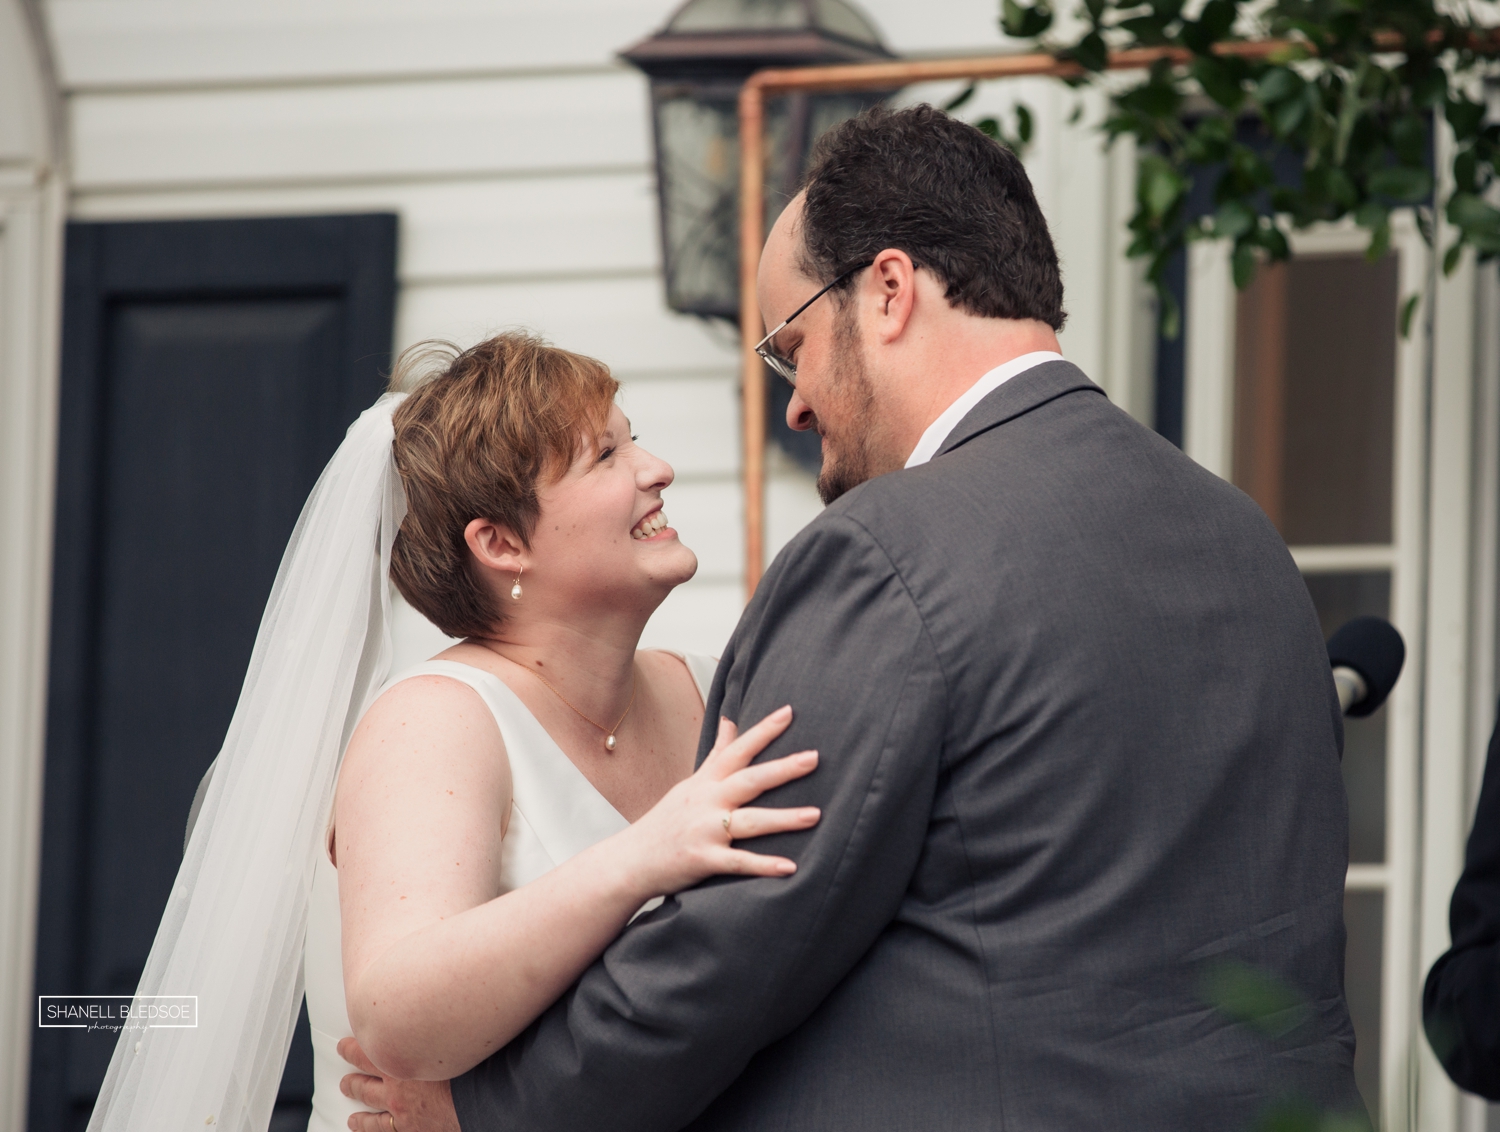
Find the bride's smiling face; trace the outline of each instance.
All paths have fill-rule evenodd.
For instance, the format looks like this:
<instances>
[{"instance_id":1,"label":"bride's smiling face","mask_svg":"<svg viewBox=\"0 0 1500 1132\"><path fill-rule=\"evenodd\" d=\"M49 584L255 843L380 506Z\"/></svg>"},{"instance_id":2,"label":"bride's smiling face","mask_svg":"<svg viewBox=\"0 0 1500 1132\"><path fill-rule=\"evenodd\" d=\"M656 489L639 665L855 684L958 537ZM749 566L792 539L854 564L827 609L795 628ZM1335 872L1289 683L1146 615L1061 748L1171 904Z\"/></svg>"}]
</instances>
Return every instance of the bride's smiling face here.
<instances>
[{"instance_id":1,"label":"bride's smiling face","mask_svg":"<svg viewBox=\"0 0 1500 1132\"><path fill-rule=\"evenodd\" d=\"M679 541L676 531L668 524L661 493L675 478L671 466L639 445L631 435L630 423L618 406L612 406L605 428L582 445L569 466L558 479L538 483L540 512L526 556L538 596L574 609L604 603L617 610L630 605L653 610L672 588L691 578L697 569L696 555Z\"/></svg>"}]
</instances>

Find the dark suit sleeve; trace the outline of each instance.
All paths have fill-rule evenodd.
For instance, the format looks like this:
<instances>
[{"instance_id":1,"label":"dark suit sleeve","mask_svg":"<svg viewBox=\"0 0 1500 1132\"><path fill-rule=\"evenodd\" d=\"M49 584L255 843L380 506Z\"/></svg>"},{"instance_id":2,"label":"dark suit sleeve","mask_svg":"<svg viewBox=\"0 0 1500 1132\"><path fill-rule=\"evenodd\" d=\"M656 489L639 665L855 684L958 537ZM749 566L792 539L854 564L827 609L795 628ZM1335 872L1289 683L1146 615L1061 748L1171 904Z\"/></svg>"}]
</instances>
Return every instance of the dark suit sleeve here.
<instances>
[{"instance_id":1,"label":"dark suit sleeve","mask_svg":"<svg viewBox=\"0 0 1500 1132\"><path fill-rule=\"evenodd\" d=\"M934 797L947 715L943 676L917 608L882 549L859 523L827 512L783 553L767 574L721 662L707 712L701 759L719 713L747 726L786 702L796 709L794 724L762 758L814 747L822 756L815 774L764 796L766 805L821 805L824 817L813 831L761 839L744 847L790 855L800 866L792 878L718 878L681 894L630 927L569 993L510 1045L453 1083L453 1099L464 1132L520 1132L531 1129L666 1132L686 1124L735 1079L755 1053L799 1025L844 977L896 914L921 851Z\"/></svg>"},{"instance_id":2,"label":"dark suit sleeve","mask_svg":"<svg viewBox=\"0 0 1500 1132\"><path fill-rule=\"evenodd\" d=\"M1426 981L1423 1000L1424 1026L1431 1046L1456 1085L1492 1100L1500 1100L1500 754L1500 730L1498 726L1489 746L1482 789L1466 853L1465 868L1453 894L1450 909L1451 948L1434 963Z\"/></svg>"}]
</instances>

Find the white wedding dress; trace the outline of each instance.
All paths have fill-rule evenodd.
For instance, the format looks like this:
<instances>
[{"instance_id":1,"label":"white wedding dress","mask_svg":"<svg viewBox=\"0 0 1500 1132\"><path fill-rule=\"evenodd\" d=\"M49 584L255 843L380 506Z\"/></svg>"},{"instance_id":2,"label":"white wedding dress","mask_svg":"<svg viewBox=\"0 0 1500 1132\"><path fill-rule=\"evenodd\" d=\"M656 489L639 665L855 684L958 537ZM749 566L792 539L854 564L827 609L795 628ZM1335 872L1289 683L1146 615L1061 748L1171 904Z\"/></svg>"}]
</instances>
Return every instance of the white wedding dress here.
<instances>
[{"instance_id":1,"label":"white wedding dress","mask_svg":"<svg viewBox=\"0 0 1500 1132\"><path fill-rule=\"evenodd\" d=\"M442 675L459 681L476 690L492 711L503 737L511 769L513 788L512 813L502 845L502 891L510 891L538 877L598 841L625 828L629 823L591 784L511 690L493 674L462 663L434 660L404 670L385 686L419 675ZM306 1003L312 1031L315 1088L309 1132L347 1132L348 1116L364 1107L340 1093L340 1078L355 1069L337 1055L337 1041L352 1034L346 1008L341 962L341 938L337 873L325 849L319 854L310 898L304 961ZM673 653L686 664L705 703L716 665L711 657Z\"/></svg>"}]
</instances>

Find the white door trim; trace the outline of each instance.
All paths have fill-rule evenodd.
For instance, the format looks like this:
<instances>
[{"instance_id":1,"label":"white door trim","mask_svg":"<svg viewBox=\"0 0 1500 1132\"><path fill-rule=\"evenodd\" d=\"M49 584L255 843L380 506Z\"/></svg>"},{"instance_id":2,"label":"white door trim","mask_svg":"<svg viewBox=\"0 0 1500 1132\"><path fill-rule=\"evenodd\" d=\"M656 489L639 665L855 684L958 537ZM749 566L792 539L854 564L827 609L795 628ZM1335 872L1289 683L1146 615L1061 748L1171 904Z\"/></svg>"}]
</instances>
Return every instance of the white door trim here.
<instances>
[{"instance_id":1,"label":"white door trim","mask_svg":"<svg viewBox=\"0 0 1500 1132\"><path fill-rule=\"evenodd\" d=\"M50 75L36 11L22 0L0 0L0 1132L21 1132L25 1128L34 1009L33 984L45 713L57 402L57 364L65 194L56 147L59 104Z\"/></svg>"}]
</instances>

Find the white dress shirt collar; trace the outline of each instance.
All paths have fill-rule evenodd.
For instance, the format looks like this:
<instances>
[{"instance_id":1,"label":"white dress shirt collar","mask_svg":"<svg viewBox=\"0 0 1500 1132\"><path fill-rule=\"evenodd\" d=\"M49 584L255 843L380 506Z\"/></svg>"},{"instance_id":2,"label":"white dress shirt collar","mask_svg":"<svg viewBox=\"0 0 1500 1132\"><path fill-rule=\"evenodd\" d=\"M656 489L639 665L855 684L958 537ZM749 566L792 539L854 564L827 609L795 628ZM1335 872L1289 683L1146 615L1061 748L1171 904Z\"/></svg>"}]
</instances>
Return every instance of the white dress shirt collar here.
<instances>
[{"instance_id":1,"label":"white dress shirt collar","mask_svg":"<svg viewBox=\"0 0 1500 1132\"><path fill-rule=\"evenodd\" d=\"M928 426L904 466L910 468L929 462L962 419L988 394L1013 377L1045 362L1066 360L1056 351L1034 351L1015 358L985 373Z\"/></svg>"}]
</instances>

